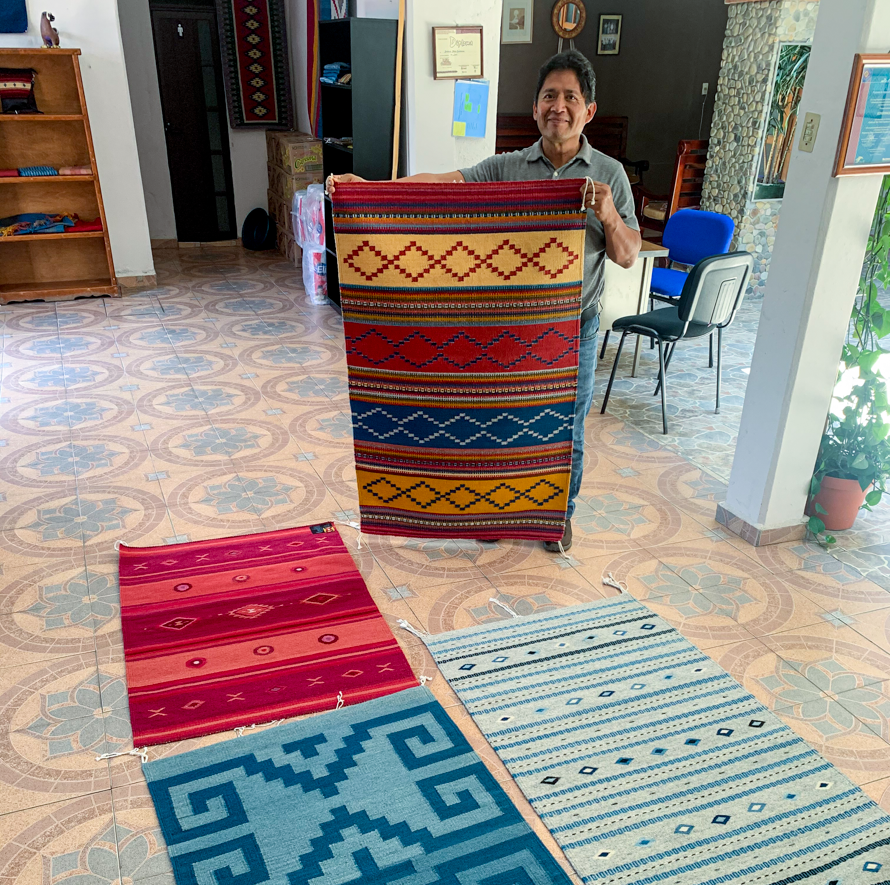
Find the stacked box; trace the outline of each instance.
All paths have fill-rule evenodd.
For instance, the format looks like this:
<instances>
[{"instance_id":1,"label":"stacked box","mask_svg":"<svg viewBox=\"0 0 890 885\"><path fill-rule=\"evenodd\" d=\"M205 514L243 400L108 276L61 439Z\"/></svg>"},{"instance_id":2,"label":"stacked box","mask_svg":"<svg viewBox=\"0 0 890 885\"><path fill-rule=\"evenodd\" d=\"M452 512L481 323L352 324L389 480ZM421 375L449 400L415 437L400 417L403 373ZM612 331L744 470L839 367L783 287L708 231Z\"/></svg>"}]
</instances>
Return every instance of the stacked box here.
<instances>
[{"instance_id":1,"label":"stacked box","mask_svg":"<svg viewBox=\"0 0 890 885\"><path fill-rule=\"evenodd\" d=\"M278 247L280 252L299 266L303 254L294 239L290 213L294 195L297 191L304 190L311 184L323 182L322 147L321 141L303 133L266 130L269 183L268 187L269 213L276 220Z\"/></svg>"}]
</instances>

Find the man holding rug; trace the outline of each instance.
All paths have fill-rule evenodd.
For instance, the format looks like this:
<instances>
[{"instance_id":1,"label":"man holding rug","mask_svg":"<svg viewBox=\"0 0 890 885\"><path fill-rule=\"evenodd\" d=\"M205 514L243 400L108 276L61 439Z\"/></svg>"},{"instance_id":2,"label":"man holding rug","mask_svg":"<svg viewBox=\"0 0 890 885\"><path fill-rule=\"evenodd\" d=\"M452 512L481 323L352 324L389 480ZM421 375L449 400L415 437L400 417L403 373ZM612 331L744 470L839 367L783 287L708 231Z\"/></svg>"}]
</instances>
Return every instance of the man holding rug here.
<instances>
[{"instance_id":1,"label":"man holding rug","mask_svg":"<svg viewBox=\"0 0 890 885\"><path fill-rule=\"evenodd\" d=\"M533 110L542 138L528 149L490 157L472 167L441 174L421 173L399 180L450 183L517 181L565 178L592 179L594 187L581 188L588 217L585 247L578 380L573 435L573 451L569 497L562 546L567 551L572 543L572 519L583 475L584 423L592 403L596 363L600 302L604 285L604 264L606 256L625 269L634 265L642 243L629 182L621 163L593 149L581 131L595 114L595 74L588 60L574 49L551 57L540 69ZM337 183L363 181L357 176L349 174L328 177L327 190L332 194ZM559 553L559 542L544 542L546 550Z\"/></svg>"}]
</instances>

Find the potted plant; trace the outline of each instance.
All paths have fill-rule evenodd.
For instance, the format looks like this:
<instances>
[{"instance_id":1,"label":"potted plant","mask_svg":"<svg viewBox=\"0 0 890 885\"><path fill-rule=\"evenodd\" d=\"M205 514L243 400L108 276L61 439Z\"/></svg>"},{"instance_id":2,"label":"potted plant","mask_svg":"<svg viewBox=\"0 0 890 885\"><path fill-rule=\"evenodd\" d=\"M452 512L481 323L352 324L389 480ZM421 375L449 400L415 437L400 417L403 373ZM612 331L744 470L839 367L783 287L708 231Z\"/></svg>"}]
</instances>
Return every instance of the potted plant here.
<instances>
[{"instance_id":1,"label":"potted plant","mask_svg":"<svg viewBox=\"0 0 890 885\"><path fill-rule=\"evenodd\" d=\"M830 413L821 441L816 467L811 481L810 498L807 513L811 516L807 527L815 534L850 529L860 508L870 509L880 503L890 471L890 426L886 388L883 378L876 376L873 370L860 372L860 378L848 395L836 401L842 409ZM826 538L829 544L834 539Z\"/></svg>"},{"instance_id":2,"label":"potted plant","mask_svg":"<svg viewBox=\"0 0 890 885\"><path fill-rule=\"evenodd\" d=\"M860 507L870 510L881 501L890 472L890 419L886 380L882 370L887 371L890 355L881 363L881 357L890 353L890 310L881 303L880 295L890 290L890 179L884 178L872 227L847 342L843 349L837 388L823 434L812 479L807 510L809 530L827 544L836 542L832 536L821 537L826 530L843 530L851 527Z\"/></svg>"}]
</instances>

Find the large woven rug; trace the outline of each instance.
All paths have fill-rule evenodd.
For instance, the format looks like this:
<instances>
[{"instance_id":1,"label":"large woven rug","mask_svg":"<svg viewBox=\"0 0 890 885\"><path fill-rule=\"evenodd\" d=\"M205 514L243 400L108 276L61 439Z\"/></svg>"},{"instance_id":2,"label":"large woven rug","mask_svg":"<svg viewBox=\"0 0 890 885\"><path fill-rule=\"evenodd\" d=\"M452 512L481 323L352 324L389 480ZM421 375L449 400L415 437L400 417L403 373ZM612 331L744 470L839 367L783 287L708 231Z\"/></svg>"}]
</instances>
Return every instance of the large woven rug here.
<instances>
[{"instance_id":1,"label":"large woven rug","mask_svg":"<svg viewBox=\"0 0 890 885\"><path fill-rule=\"evenodd\" d=\"M270 885L385 885L568 885L569 880L428 690L418 688L149 763L144 768L177 884Z\"/></svg>"},{"instance_id":2,"label":"large woven rug","mask_svg":"<svg viewBox=\"0 0 890 885\"><path fill-rule=\"evenodd\" d=\"M417 685L415 677L334 526L329 523L273 532L160 547L120 549L121 613L131 722L136 745L160 743L335 708L339 696L348 705Z\"/></svg>"},{"instance_id":3,"label":"large woven rug","mask_svg":"<svg viewBox=\"0 0 890 885\"><path fill-rule=\"evenodd\" d=\"M681 885L830 883L886 885L890 871L890 818L736 682L669 625L631 597L624 595L603 602L425 638L439 667L585 882L630 885Z\"/></svg>"},{"instance_id":4,"label":"large woven rug","mask_svg":"<svg viewBox=\"0 0 890 885\"><path fill-rule=\"evenodd\" d=\"M571 459L585 222L578 179L504 184L361 183L337 186L333 200L362 530L374 534L439 537L560 539L563 533Z\"/></svg>"},{"instance_id":5,"label":"large woven rug","mask_svg":"<svg viewBox=\"0 0 890 885\"><path fill-rule=\"evenodd\" d=\"M285 12L283 0L216 0L221 38L221 54L225 74L230 123L233 128L257 128L290 129L293 124L293 107L290 80L290 63Z\"/></svg>"}]
</instances>

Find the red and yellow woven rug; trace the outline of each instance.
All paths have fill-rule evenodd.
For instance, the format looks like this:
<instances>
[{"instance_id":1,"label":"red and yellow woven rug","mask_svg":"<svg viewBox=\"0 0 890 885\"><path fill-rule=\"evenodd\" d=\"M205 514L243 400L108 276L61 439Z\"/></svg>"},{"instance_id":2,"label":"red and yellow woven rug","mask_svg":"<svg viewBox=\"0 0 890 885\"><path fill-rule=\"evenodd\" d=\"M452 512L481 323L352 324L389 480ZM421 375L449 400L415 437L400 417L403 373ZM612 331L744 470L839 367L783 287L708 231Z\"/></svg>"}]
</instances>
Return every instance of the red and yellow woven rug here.
<instances>
[{"instance_id":1,"label":"red and yellow woven rug","mask_svg":"<svg viewBox=\"0 0 890 885\"><path fill-rule=\"evenodd\" d=\"M570 475L586 214L581 211L581 180L482 184L355 183L337 185L334 197L334 221L345 332L362 532L424 537L559 539L563 533Z\"/></svg>"},{"instance_id":2,"label":"red and yellow woven rug","mask_svg":"<svg viewBox=\"0 0 890 885\"><path fill-rule=\"evenodd\" d=\"M416 678L333 525L327 524L252 535L151 548L120 547L121 612L131 719L135 745L163 743L302 714L334 709L341 691L344 704L353 704L417 685Z\"/></svg>"}]
</instances>

